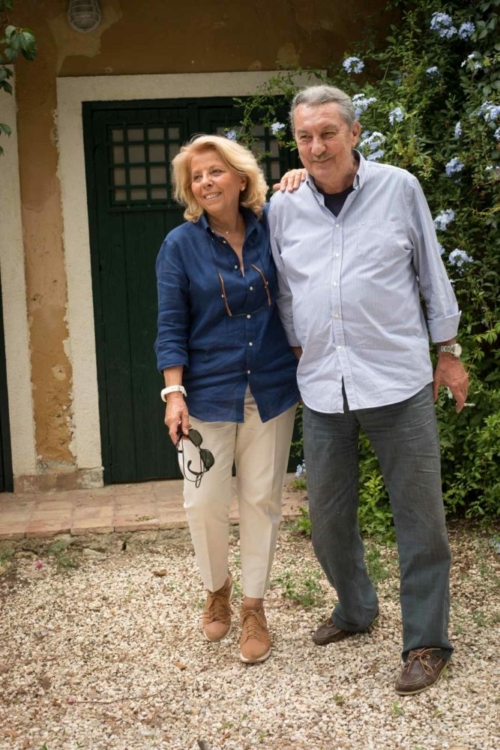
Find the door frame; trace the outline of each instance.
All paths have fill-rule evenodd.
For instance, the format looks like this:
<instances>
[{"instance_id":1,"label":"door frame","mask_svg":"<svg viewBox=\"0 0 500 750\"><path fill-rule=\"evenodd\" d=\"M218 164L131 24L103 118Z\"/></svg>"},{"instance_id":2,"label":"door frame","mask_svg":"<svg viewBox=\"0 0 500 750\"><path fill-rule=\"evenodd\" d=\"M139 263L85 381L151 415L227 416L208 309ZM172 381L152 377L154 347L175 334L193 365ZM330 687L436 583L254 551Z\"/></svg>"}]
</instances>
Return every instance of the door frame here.
<instances>
[{"instance_id":1,"label":"door frame","mask_svg":"<svg viewBox=\"0 0 500 750\"><path fill-rule=\"evenodd\" d=\"M73 370L73 412L74 438L72 449L79 469L92 469L102 477L103 466L100 422L91 262L87 185L85 163L82 106L84 102L103 101L120 101L182 99L201 99L252 95L280 71L248 72L188 74L57 78L57 91L59 162L64 228L63 236L64 240L68 301L67 314L69 337L68 348ZM296 78L297 85L307 85L311 81L304 75Z\"/></svg>"}]
</instances>

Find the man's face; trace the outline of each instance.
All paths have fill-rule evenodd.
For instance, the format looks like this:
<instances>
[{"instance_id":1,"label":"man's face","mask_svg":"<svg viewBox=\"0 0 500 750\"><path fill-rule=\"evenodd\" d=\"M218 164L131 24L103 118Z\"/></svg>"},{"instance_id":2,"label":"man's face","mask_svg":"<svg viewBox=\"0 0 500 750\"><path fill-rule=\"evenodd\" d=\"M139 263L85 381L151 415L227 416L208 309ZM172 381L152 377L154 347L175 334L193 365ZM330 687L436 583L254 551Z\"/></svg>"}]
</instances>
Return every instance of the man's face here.
<instances>
[{"instance_id":1,"label":"man's face","mask_svg":"<svg viewBox=\"0 0 500 750\"><path fill-rule=\"evenodd\" d=\"M304 166L320 188L327 190L330 184L337 183L352 172L353 162L352 150L359 138L360 126L357 121L350 127L342 117L337 103L328 103L315 106L299 104L294 113L295 138L297 143L300 158Z\"/></svg>"}]
</instances>

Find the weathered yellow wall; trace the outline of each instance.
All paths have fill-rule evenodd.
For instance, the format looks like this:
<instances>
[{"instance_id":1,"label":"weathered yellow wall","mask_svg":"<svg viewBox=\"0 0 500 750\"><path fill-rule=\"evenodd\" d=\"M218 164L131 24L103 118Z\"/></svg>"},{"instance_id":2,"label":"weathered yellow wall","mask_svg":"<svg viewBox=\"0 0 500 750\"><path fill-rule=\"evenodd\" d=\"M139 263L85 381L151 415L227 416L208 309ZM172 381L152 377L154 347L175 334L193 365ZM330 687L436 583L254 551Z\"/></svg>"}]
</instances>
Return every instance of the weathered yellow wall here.
<instances>
[{"instance_id":1,"label":"weathered yellow wall","mask_svg":"<svg viewBox=\"0 0 500 750\"><path fill-rule=\"evenodd\" d=\"M71 366L65 349L68 333L65 319L67 294L64 259L60 189L57 173L56 80L57 76L75 76L267 70L293 65L324 67L330 60L341 59L349 41L358 38L369 14L383 8L386 0L306 0L248 0L244 2L225 0L173 2L169 0L101 0L103 20L98 30L89 34L80 34L71 29L66 18L67 0L16 0L12 22L32 28L37 38L39 53L35 63L21 62L16 66L21 193L24 236L38 471L58 472L71 470L76 463L71 451Z\"/></svg>"}]
</instances>

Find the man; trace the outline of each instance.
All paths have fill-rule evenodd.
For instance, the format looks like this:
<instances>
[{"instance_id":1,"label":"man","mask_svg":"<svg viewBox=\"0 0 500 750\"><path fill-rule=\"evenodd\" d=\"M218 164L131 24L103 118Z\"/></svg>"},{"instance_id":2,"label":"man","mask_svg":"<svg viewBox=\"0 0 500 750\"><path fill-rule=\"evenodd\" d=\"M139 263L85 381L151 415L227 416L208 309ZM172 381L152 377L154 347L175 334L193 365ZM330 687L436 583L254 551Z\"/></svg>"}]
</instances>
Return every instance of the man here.
<instances>
[{"instance_id":1,"label":"man","mask_svg":"<svg viewBox=\"0 0 500 750\"><path fill-rule=\"evenodd\" d=\"M364 429L377 455L393 509L400 565L400 596L403 625L403 667L395 687L401 696L421 692L437 681L453 652L448 638L450 557L441 492L440 455L434 402L441 384L451 388L458 412L463 408L469 386L456 338L460 314L439 253L432 219L418 180L405 170L365 160L355 149L361 131L350 98L341 90L324 85L305 88L295 96L291 110L291 121L301 160L307 171L307 179L296 193L278 192L271 201L270 221L274 256L280 277L280 311L289 341L299 358L298 381L304 405L304 447L314 551L339 600L332 614L312 635L318 646L336 642L368 628L379 613L377 595L366 568L357 518L358 496L358 430ZM427 328L439 354L433 376ZM420 302L420 294L425 301L427 325Z\"/></svg>"}]
</instances>

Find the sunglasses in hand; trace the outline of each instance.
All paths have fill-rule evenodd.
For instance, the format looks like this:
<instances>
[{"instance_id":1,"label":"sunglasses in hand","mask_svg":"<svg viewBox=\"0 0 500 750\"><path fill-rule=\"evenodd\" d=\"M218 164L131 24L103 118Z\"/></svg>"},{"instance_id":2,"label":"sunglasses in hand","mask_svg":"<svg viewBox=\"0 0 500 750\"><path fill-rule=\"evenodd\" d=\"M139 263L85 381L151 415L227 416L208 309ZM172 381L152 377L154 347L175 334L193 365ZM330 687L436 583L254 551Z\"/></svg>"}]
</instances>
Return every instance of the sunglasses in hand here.
<instances>
[{"instance_id":1,"label":"sunglasses in hand","mask_svg":"<svg viewBox=\"0 0 500 750\"><path fill-rule=\"evenodd\" d=\"M213 454L207 449L201 447L203 439L199 431L192 429L189 430L187 436L182 433L181 427L179 427L178 434L178 440L176 444L176 450L182 457L182 472L186 480L195 483L196 487L200 486L201 480L204 474L214 465L215 461ZM186 466L185 461L185 456L183 448L183 440L188 439L198 450L200 461L200 470L196 471L191 468L192 461L188 460ZM188 473L196 478L192 479L188 476Z\"/></svg>"}]
</instances>

